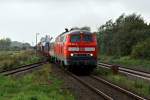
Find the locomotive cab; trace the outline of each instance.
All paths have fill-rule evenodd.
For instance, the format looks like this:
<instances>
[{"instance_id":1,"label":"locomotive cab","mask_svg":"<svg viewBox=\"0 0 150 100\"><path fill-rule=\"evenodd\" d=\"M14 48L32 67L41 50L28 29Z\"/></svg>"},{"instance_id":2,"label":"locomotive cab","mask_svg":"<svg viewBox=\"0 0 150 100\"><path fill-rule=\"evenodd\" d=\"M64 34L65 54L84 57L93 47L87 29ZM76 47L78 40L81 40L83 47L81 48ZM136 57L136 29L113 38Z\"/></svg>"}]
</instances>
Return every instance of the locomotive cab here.
<instances>
[{"instance_id":1,"label":"locomotive cab","mask_svg":"<svg viewBox=\"0 0 150 100\"><path fill-rule=\"evenodd\" d=\"M56 38L54 44L53 42L53 47L51 47L50 51L51 55L50 53L52 59L51 60L52 62L59 63L69 70L76 71L74 70L78 71L83 69L84 71L81 72L92 72L95 67L96 67L97 63L97 45L96 34L88 31L80 30L72 30L68 32L64 32L57 37Z\"/></svg>"},{"instance_id":2,"label":"locomotive cab","mask_svg":"<svg viewBox=\"0 0 150 100\"><path fill-rule=\"evenodd\" d=\"M86 31L76 31L74 32L69 32L71 33L67 35L66 40L64 47L66 50L65 49L64 53L66 57L65 62L64 60L65 65L74 65L72 66L76 65L84 67L87 67L87 65L89 69L91 65L91 69L95 68L97 64L97 45L96 34Z\"/></svg>"}]
</instances>

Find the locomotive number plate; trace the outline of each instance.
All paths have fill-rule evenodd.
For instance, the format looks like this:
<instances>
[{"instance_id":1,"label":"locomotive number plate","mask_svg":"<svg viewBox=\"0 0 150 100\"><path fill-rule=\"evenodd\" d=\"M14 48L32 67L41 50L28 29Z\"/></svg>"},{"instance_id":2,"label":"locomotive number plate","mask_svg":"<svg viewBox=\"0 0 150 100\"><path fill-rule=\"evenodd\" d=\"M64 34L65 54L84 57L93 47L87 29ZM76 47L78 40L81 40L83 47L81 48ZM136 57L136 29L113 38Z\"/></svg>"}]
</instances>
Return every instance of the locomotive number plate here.
<instances>
[{"instance_id":1,"label":"locomotive number plate","mask_svg":"<svg viewBox=\"0 0 150 100\"><path fill-rule=\"evenodd\" d=\"M85 51L85 48L80 48L80 51Z\"/></svg>"}]
</instances>

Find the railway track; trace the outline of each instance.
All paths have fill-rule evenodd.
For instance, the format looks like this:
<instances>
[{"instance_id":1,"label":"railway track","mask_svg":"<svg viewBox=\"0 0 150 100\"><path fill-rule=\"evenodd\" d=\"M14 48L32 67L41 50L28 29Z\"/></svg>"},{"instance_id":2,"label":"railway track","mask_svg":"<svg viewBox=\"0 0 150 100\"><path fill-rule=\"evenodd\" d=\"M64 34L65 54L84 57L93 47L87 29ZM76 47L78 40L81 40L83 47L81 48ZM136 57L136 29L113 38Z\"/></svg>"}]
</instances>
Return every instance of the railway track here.
<instances>
[{"instance_id":1,"label":"railway track","mask_svg":"<svg viewBox=\"0 0 150 100\"><path fill-rule=\"evenodd\" d=\"M80 77L67 71L66 71L68 75L72 76L74 78L82 84L87 87L101 97L102 97L106 100L114 100L114 99L106 94L95 87L92 86L92 85L85 81Z\"/></svg>"},{"instance_id":2,"label":"railway track","mask_svg":"<svg viewBox=\"0 0 150 100\"><path fill-rule=\"evenodd\" d=\"M148 100L143 97L137 95L129 91L122 88L107 81L97 76L78 76L69 72L67 72L68 74L69 75L76 79L77 80L82 84L87 87L91 90L97 94L101 97L102 97L107 100Z\"/></svg>"},{"instance_id":3,"label":"railway track","mask_svg":"<svg viewBox=\"0 0 150 100\"><path fill-rule=\"evenodd\" d=\"M44 62L39 62L27 65L22 66L12 69L8 70L4 70L0 72L1 75L9 76L10 75L19 74L20 72L20 74L24 72L26 72L33 69L40 67L42 64L46 63L46 61L42 61Z\"/></svg>"},{"instance_id":4,"label":"railway track","mask_svg":"<svg viewBox=\"0 0 150 100\"><path fill-rule=\"evenodd\" d=\"M118 69L118 70L120 73L132 76L140 78L146 80L150 81L150 73L146 72L133 69L123 67L119 66ZM115 65L104 63L98 63L98 66L101 67L109 69L110 69Z\"/></svg>"},{"instance_id":5,"label":"railway track","mask_svg":"<svg viewBox=\"0 0 150 100\"><path fill-rule=\"evenodd\" d=\"M148 100L145 98L140 96L135 93L129 91L123 88L121 88L121 87L114 84L100 77L92 75L93 76L89 76L92 78L107 85L110 87L112 87L112 88L117 90L121 92L130 97L131 97L131 100L133 99L134 100ZM115 99L116 100L118 98ZM120 99L118 99L118 100L119 100Z\"/></svg>"}]
</instances>

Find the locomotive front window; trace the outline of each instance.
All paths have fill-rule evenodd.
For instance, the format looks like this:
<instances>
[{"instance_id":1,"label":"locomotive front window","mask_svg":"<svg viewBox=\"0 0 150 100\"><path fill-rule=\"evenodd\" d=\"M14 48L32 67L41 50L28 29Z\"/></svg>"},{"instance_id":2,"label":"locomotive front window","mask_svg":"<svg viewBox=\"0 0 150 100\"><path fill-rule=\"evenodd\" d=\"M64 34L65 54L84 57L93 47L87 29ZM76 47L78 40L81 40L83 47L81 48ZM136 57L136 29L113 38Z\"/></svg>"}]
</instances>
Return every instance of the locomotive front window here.
<instances>
[{"instance_id":1,"label":"locomotive front window","mask_svg":"<svg viewBox=\"0 0 150 100\"><path fill-rule=\"evenodd\" d=\"M83 39L82 40L86 42L92 42L93 41L92 36L93 35L83 35Z\"/></svg>"},{"instance_id":2,"label":"locomotive front window","mask_svg":"<svg viewBox=\"0 0 150 100\"><path fill-rule=\"evenodd\" d=\"M81 38L81 36L79 35L72 35L70 39L71 42L80 42Z\"/></svg>"}]
</instances>

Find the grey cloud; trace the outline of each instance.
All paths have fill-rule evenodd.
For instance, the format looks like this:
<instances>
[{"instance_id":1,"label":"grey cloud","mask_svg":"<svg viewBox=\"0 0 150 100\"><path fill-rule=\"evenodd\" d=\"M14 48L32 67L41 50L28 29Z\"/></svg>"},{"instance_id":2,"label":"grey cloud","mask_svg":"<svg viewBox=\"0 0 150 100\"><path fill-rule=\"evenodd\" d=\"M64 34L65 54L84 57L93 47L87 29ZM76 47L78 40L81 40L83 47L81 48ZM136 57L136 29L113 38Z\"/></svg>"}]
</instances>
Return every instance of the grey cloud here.
<instances>
[{"instance_id":1,"label":"grey cloud","mask_svg":"<svg viewBox=\"0 0 150 100\"><path fill-rule=\"evenodd\" d=\"M123 13L129 14L134 12L141 13L143 17L147 20L149 20L149 16L150 16L149 12L150 6L149 8L150 1L146 0L0 0L0 35L6 36L12 38L13 40L17 40L22 41L22 40L31 42L36 40L35 39L35 33L40 31L41 35L40 36L44 35L44 33L50 33L50 35L55 36L64 31L65 26L66 27L79 26L89 25L88 26L92 27L93 31L95 31L100 25L105 23L107 20L116 18Z\"/></svg>"}]
</instances>

